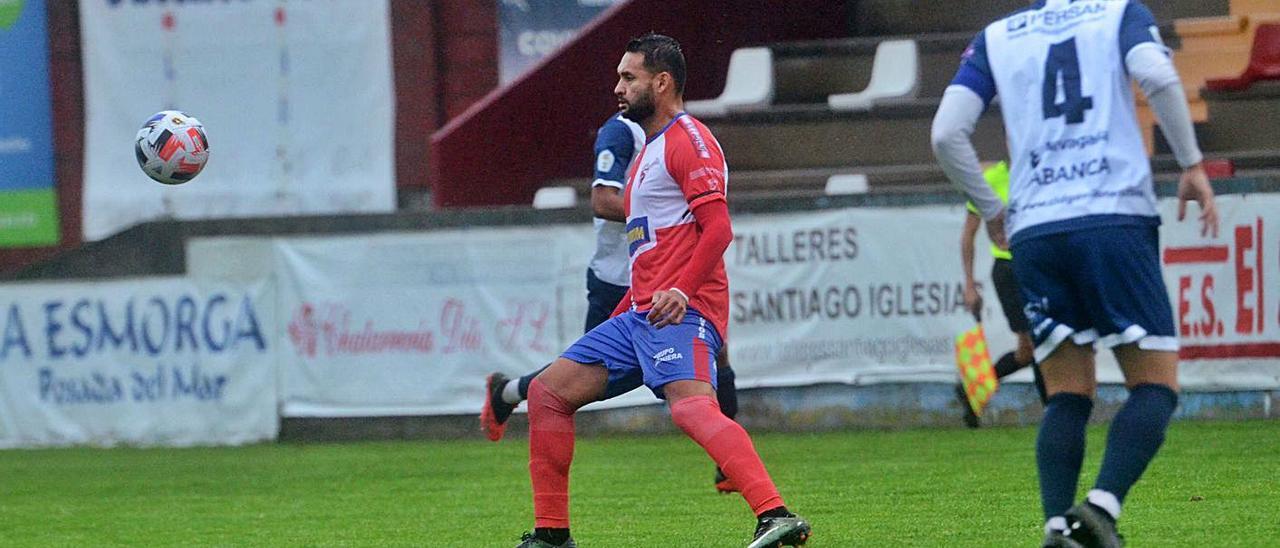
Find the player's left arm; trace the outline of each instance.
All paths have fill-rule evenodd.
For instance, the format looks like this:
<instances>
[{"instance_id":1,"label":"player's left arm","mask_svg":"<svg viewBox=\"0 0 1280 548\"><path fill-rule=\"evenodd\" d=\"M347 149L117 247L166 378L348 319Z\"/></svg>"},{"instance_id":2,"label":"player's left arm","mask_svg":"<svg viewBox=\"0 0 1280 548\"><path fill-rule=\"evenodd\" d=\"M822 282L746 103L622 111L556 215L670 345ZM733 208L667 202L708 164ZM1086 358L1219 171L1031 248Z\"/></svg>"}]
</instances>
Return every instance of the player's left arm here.
<instances>
[{"instance_id":1,"label":"player's left arm","mask_svg":"<svg viewBox=\"0 0 1280 548\"><path fill-rule=\"evenodd\" d=\"M716 268L733 239L730 218L726 202L722 199L704 202L694 208L692 212L700 231L697 243L676 284L668 290L655 292L649 317L651 323L657 328L680 323L686 312L690 296L695 294Z\"/></svg>"},{"instance_id":2,"label":"player's left arm","mask_svg":"<svg viewBox=\"0 0 1280 548\"><path fill-rule=\"evenodd\" d=\"M686 313L689 300L711 276L721 261L733 237L725 193L726 187L725 163L718 148L704 142L674 149L667 159L668 171L680 186L698 228L698 240L675 285L664 291L655 291L648 320L657 328L680 323Z\"/></svg>"},{"instance_id":3,"label":"player's left arm","mask_svg":"<svg viewBox=\"0 0 1280 548\"><path fill-rule=\"evenodd\" d=\"M946 89L932 125L931 143L935 156L948 178L968 196L986 222L989 236L1000 248L1007 248L1008 244L1004 230L1004 204L985 182L977 153L972 143L972 135L979 119L996 94L996 87L987 56L984 32L978 34L962 56L961 66L951 84Z\"/></svg>"},{"instance_id":4,"label":"player's left arm","mask_svg":"<svg viewBox=\"0 0 1280 548\"><path fill-rule=\"evenodd\" d=\"M1217 236L1219 220L1213 191L1202 165L1203 155L1198 145L1185 93L1182 84L1167 47L1163 44L1153 15L1145 5L1135 0L1130 2L1123 17L1119 37L1126 68L1144 92L1175 157L1184 170L1178 188L1179 205L1178 220L1184 220L1187 202L1193 200L1199 203L1201 210L1202 234Z\"/></svg>"}]
</instances>

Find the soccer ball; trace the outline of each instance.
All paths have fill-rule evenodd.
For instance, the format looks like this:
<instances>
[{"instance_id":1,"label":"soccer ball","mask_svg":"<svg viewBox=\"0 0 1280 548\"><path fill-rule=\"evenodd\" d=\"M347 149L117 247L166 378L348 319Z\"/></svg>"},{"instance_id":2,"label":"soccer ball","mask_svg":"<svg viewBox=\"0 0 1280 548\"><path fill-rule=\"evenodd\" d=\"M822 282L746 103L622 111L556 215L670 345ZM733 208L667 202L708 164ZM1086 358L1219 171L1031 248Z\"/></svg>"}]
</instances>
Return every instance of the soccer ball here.
<instances>
[{"instance_id":1,"label":"soccer ball","mask_svg":"<svg viewBox=\"0 0 1280 548\"><path fill-rule=\"evenodd\" d=\"M168 185L183 184L198 175L207 163L209 146L203 125L199 120L183 112L167 110L152 115L137 133L135 144L136 159L143 172L156 181Z\"/></svg>"}]
</instances>

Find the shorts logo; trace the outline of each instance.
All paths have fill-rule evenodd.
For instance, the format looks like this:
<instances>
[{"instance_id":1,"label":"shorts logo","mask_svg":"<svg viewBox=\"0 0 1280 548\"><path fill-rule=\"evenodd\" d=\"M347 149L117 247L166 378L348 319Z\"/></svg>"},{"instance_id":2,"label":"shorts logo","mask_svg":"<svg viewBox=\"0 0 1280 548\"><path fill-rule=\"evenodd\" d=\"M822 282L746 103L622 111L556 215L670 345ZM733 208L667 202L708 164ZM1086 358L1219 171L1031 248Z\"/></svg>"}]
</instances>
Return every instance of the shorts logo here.
<instances>
[{"instance_id":1,"label":"shorts logo","mask_svg":"<svg viewBox=\"0 0 1280 548\"><path fill-rule=\"evenodd\" d=\"M640 248L646 245L652 240L649 229L649 223L647 215L631 219L627 223L625 233L629 251L629 255L634 256Z\"/></svg>"},{"instance_id":2,"label":"shorts logo","mask_svg":"<svg viewBox=\"0 0 1280 548\"><path fill-rule=\"evenodd\" d=\"M1053 323L1047 315L1049 308L1049 303L1047 297L1043 297L1038 301L1028 301L1024 306L1024 314L1033 330L1033 336L1037 337L1041 336L1043 331Z\"/></svg>"},{"instance_id":3,"label":"shorts logo","mask_svg":"<svg viewBox=\"0 0 1280 548\"><path fill-rule=\"evenodd\" d=\"M683 355L676 351L675 347L670 347L663 350L654 355L653 358L655 365L662 363L683 359Z\"/></svg>"}]
</instances>

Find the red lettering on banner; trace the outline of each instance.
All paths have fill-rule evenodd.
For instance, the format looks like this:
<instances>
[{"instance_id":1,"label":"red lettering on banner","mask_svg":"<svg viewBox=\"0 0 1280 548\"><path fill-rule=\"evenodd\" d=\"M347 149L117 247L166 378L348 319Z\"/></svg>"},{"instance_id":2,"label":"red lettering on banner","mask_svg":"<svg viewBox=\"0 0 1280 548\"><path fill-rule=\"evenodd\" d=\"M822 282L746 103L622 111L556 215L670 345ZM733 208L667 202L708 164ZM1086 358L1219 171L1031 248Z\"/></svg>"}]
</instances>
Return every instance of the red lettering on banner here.
<instances>
[{"instance_id":1,"label":"red lettering on banner","mask_svg":"<svg viewBox=\"0 0 1280 548\"><path fill-rule=\"evenodd\" d=\"M422 324L415 330L395 330L377 329L371 319L366 319L362 324L353 321L352 314L345 305L329 303L319 305L304 301L297 309L287 327L288 334L299 355L308 358L324 356L396 353L431 353L435 347L435 334Z\"/></svg>"},{"instance_id":2,"label":"red lettering on banner","mask_svg":"<svg viewBox=\"0 0 1280 548\"><path fill-rule=\"evenodd\" d=\"M543 339L548 321L550 317L550 307L546 302L538 301L512 301L507 304L513 314L498 321L497 329L501 338L501 344L504 350L512 351L525 349L541 352L548 352L549 348Z\"/></svg>"},{"instance_id":3,"label":"red lettering on banner","mask_svg":"<svg viewBox=\"0 0 1280 548\"><path fill-rule=\"evenodd\" d=\"M1264 218L1258 217L1246 222L1236 223L1228 233L1229 245L1203 245L1165 248L1161 256L1166 265L1201 270L1177 276L1175 296L1178 334L1184 340L1179 354L1182 359L1248 359L1280 357L1280 341L1261 339L1268 331L1266 322L1267 314L1277 308L1267 307L1266 264L1269 256L1264 253L1266 243ZM1225 276L1228 286L1220 297L1225 301L1215 303L1214 292L1218 276ZM1222 316L1217 315L1217 305L1225 306ZM1230 320L1234 327L1228 332L1224 325ZM1195 295L1198 291L1200 298L1196 303ZM1277 323L1280 326L1280 315L1276 315Z\"/></svg>"},{"instance_id":4,"label":"red lettering on banner","mask_svg":"<svg viewBox=\"0 0 1280 548\"><path fill-rule=\"evenodd\" d=\"M1251 226L1236 226L1234 233L1235 237L1235 263L1236 285L1237 289L1236 300L1237 315L1235 329L1236 333L1243 334L1252 334L1254 325L1254 309L1246 301L1247 294L1253 290L1254 274L1254 269L1246 265L1245 258L1246 252L1253 248L1253 231Z\"/></svg>"},{"instance_id":5,"label":"red lettering on banner","mask_svg":"<svg viewBox=\"0 0 1280 548\"><path fill-rule=\"evenodd\" d=\"M1164 264L1182 264L1227 262L1229 258L1229 250L1227 246L1201 246L1197 247L1166 248L1163 255Z\"/></svg>"},{"instance_id":6,"label":"red lettering on banner","mask_svg":"<svg viewBox=\"0 0 1280 548\"><path fill-rule=\"evenodd\" d=\"M1204 277L1201 293L1201 301L1205 311L1205 318L1200 324L1199 329L1199 333L1206 336L1212 335L1216 329L1217 334L1221 336L1224 330L1224 326L1222 322L1217 319L1212 297L1214 285L1214 279L1211 274Z\"/></svg>"},{"instance_id":7,"label":"red lettering on banner","mask_svg":"<svg viewBox=\"0 0 1280 548\"><path fill-rule=\"evenodd\" d=\"M1213 297L1215 282L1212 275L1206 275L1201 279L1200 294L1200 306L1202 314L1198 318L1191 318L1191 302L1188 297L1188 293L1193 289L1193 276L1179 276L1177 300L1178 323L1179 333L1181 337L1222 335L1225 326L1222 321L1217 317Z\"/></svg>"},{"instance_id":8,"label":"red lettering on banner","mask_svg":"<svg viewBox=\"0 0 1280 548\"><path fill-rule=\"evenodd\" d=\"M1191 287L1191 276L1180 276L1178 286L1178 304L1177 308L1178 314L1179 333L1181 337L1189 337L1191 334L1191 329L1186 319L1191 306L1187 298L1187 294Z\"/></svg>"},{"instance_id":9,"label":"red lettering on banner","mask_svg":"<svg viewBox=\"0 0 1280 548\"><path fill-rule=\"evenodd\" d=\"M442 308L440 320L441 332L446 342L442 352L447 353L464 352L469 351L473 352L480 351L483 345L483 338L478 319L466 315L465 304L460 300L451 298L446 300Z\"/></svg>"},{"instance_id":10,"label":"red lettering on banner","mask_svg":"<svg viewBox=\"0 0 1280 548\"><path fill-rule=\"evenodd\" d=\"M1258 332L1261 333L1265 331L1264 280L1264 265L1263 254L1264 242L1263 219L1259 216L1256 220L1256 260L1255 262L1257 274L1257 320Z\"/></svg>"},{"instance_id":11,"label":"red lettering on banner","mask_svg":"<svg viewBox=\"0 0 1280 548\"><path fill-rule=\"evenodd\" d=\"M1240 358L1274 358L1280 355L1280 343L1243 343L1241 344L1215 345L1201 345L1183 346L1179 352L1179 359L1217 359Z\"/></svg>"}]
</instances>

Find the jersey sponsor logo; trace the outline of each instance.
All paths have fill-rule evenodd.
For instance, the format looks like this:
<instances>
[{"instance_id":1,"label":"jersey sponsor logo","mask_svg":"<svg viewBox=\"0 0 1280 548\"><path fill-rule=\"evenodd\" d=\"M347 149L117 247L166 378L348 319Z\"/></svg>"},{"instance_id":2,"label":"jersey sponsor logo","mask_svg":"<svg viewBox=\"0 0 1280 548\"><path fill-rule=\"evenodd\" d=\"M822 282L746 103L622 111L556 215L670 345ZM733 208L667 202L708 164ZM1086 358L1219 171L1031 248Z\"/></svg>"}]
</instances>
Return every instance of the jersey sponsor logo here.
<instances>
[{"instance_id":1,"label":"jersey sponsor logo","mask_svg":"<svg viewBox=\"0 0 1280 548\"><path fill-rule=\"evenodd\" d=\"M669 347L654 355L653 358L655 365L662 363L683 359L683 355L677 351L674 347Z\"/></svg>"},{"instance_id":2,"label":"jersey sponsor logo","mask_svg":"<svg viewBox=\"0 0 1280 548\"><path fill-rule=\"evenodd\" d=\"M1065 138L1044 142L1043 149L1047 152L1060 152L1086 149L1096 145L1103 144L1109 142L1109 131L1104 130L1096 133L1075 137Z\"/></svg>"},{"instance_id":3,"label":"jersey sponsor logo","mask_svg":"<svg viewBox=\"0 0 1280 548\"><path fill-rule=\"evenodd\" d=\"M647 216L641 216L627 221L625 234L630 256L634 256L641 247L647 244L652 240L649 228L649 221Z\"/></svg>"},{"instance_id":4,"label":"jersey sponsor logo","mask_svg":"<svg viewBox=\"0 0 1280 548\"><path fill-rule=\"evenodd\" d=\"M680 118L680 123L688 134L700 158L707 159L711 157L709 150L699 130L692 120L686 116Z\"/></svg>"},{"instance_id":5,"label":"jersey sponsor logo","mask_svg":"<svg viewBox=\"0 0 1280 548\"><path fill-rule=\"evenodd\" d=\"M610 150L606 149L600 152L597 157L596 170L602 173L606 173L612 170L615 162L615 155Z\"/></svg>"},{"instance_id":6,"label":"jersey sponsor logo","mask_svg":"<svg viewBox=\"0 0 1280 548\"><path fill-rule=\"evenodd\" d=\"M1006 22L1007 32L1011 34L1028 31L1033 28L1054 31L1062 30L1062 27L1070 26L1079 23L1086 17L1102 14L1106 11L1105 2L1099 1L1074 3L1068 7L1060 10L1041 10L1025 12L1009 18Z\"/></svg>"},{"instance_id":7,"label":"jersey sponsor logo","mask_svg":"<svg viewBox=\"0 0 1280 548\"><path fill-rule=\"evenodd\" d=\"M1037 185L1046 186L1061 182L1073 181L1077 179L1111 173L1110 166L1106 156L1066 165L1033 169L1031 182ZM1033 167L1037 157L1033 155Z\"/></svg>"}]
</instances>

